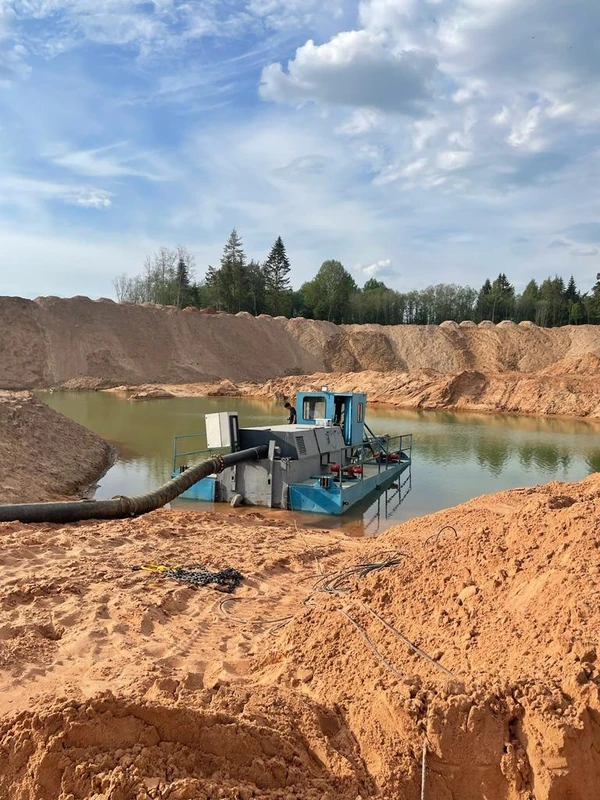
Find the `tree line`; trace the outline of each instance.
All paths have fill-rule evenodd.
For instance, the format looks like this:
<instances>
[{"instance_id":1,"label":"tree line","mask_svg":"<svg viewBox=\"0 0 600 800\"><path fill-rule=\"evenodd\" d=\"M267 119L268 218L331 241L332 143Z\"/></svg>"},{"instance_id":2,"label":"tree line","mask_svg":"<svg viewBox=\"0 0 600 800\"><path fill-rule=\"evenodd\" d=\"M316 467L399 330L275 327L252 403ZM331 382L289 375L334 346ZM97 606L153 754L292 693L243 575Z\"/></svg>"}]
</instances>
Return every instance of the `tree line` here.
<instances>
[{"instance_id":1,"label":"tree line","mask_svg":"<svg viewBox=\"0 0 600 800\"><path fill-rule=\"evenodd\" d=\"M580 292L572 275L566 284L562 276L549 277L539 283L532 279L519 295L503 272L494 280L486 279L481 288L441 283L419 290L400 292L389 287L382 281L371 277L361 288L339 260L325 260L313 279L304 283L298 290L292 290L290 279L291 265L281 236L277 238L264 262L248 259L240 236L234 228L225 245L218 267L209 266L203 279L197 280L193 255L184 246L171 249L162 246L155 255L146 259L142 274L132 277L120 275L113 281L119 302L165 304L183 308L188 306L209 307L230 313L245 311L255 315L264 313L289 317L300 316L339 323L418 324L439 324L446 320L479 322L509 320L517 322L529 320L544 328L570 324L600 324L600 272L596 277L596 283L588 292Z\"/></svg>"}]
</instances>

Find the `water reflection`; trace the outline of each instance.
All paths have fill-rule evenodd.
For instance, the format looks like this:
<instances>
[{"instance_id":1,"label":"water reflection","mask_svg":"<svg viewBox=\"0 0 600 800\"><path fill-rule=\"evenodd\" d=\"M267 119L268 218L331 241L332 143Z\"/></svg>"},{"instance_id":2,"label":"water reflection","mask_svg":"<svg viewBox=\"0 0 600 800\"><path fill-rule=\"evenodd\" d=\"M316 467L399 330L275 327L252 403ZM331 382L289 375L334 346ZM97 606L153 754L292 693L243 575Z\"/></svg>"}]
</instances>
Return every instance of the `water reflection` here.
<instances>
[{"instance_id":1,"label":"water reflection","mask_svg":"<svg viewBox=\"0 0 600 800\"><path fill-rule=\"evenodd\" d=\"M414 445L410 495L395 507L391 494L360 510L359 519L345 515L340 522L350 527L359 525L368 532L375 529L370 517L376 511L379 518L377 532L395 522L457 504L478 495L555 480L579 480L591 472L600 470L600 424L592 422L480 414L458 414L446 412L399 411L380 408L369 408L369 423L374 432L394 434L414 433ZM241 425L252 426L281 423L286 417L280 404L234 398L188 398L131 402L125 396L108 393L54 393L42 397L52 407L98 433L119 448L119 462L102 480L96 497L142 493L164 482L170 476L173 436L204 431L204 413L229 410L238 410ZM336 525L338 520L319 518L319 525ZM311 516L308 525L318 521Z\"/></svg>"}]
</instances>

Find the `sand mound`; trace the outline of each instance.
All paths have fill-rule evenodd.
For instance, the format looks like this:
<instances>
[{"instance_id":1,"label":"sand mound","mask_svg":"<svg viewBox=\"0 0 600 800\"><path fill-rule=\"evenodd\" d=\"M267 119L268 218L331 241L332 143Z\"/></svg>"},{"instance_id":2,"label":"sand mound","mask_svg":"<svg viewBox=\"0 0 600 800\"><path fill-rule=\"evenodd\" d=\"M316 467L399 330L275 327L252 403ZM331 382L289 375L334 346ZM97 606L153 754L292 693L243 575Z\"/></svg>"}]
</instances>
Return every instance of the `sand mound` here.
<instances>
[{"instance_id":1,"label":"sand mound","mask_svg":"<svg viewBox=\"0 0 600 800\"><path fill-rule=\"evenodd\" d=\"M214 797L235 799L255 797L297 799L345 798L355 800L362 787L357 778L337 777L318 757L301 730L302 722L289 704L279 698L276 710L246 695L231 696L231 709L227 711L227 698L206 699L206 708L120 700L108 693L83 705L70 701L38 714L25 714L0 730L0 743L9 767L0 774L0 796L17 800L29 800L34 797L65 799L70 798L171 798L175 800L209 800ZM327 737L321 733L321 750L327 746ZM276 718L270 723L263 714Z\"/></svg>"},{"instance_id":2,"label":"sand mound","mask_svg":"<svg viewBox=\"0 0 600 800\"><path fill-rule=\"evenodd\" d=\"M314 607L292 622L285 633L277 664L271 658L264 668L284 682L302 669L311 670L310 697L325 698L343 711L384 797L416 797L414 784L403 770L415 760L424 735L430 759L429 793L431 797L482 798L585 798L594 794L600 772L599 674L597 664L600 622L597 549L600 545L600 475L580 483L514 491L480 499L387 531L377 542L378 550L401 551L399 566L350 582L348 593L313 596ZM371 546L364 550L362 562L374 560ZM398 638L381 620L394 627L403 638Z\"/></svg>"},{"instance_id":3,"label":"sand mound","mask_svg":"<svg viewBox=\"0 0 600 800\"><path fill-rule=\"evenodd\" d=\"M14 393L0 392L0 503L33 502L55 499L59 495L77 495L93 483L110 463L111 455L110 447L100 438L88 430L51 409L26 392Z\"/></svg>"},{"instance_id":4,"label":"sand mound","mask_svg":"<svg viewBox=\"0 0 600 800\"><path fill-rule=\"evenodd\" d=\"M205 309L197 313L149 304L145 306L97 302L81 297L66 299L47 297L34 301L0 297L0 312L4 333L0 346L0 388L26 388L63 385L78 388L90 381L101 387L163 383L216 382L220 380L263 382L280 376L328 371L347 372L371 370L417 371L429 368L443 374L457 374L467 369L482 372L531 372L550 367L566 358L582 357L589 353L600 356L600 326L584 326L549 329L483 322L479 327L448 322L438 326L337 325L321 321L250 316L246 311L235 316Z\"/></svg>"},{"instance_id":5,"label":"sand mound","mask_svg":"<svg viewBox=\"0 0 600 800\"><path fill-rule=\"evenodd\" d=\"M140 388L129 396L129 400L134 401L154 399L167 399L175 397L172 393L160 387L152 386Z\"/></svg>"}]
</instances>

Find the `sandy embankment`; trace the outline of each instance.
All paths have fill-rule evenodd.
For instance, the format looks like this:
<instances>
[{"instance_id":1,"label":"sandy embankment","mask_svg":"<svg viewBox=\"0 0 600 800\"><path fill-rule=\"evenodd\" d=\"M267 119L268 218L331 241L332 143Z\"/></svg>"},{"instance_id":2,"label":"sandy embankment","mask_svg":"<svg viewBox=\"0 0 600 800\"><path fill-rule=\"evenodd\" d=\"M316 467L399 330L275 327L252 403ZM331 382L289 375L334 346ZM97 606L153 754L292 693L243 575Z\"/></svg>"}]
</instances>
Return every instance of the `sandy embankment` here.
<instances>
[{"instance_id":1,"label":"sandy embankment","mask_svg":"<svg viewBox=\"0 0 600 800\"><path fill-rule=\"evenodd\" d=\"M356 373L322 373L273 379L264 383L221 381L217 383L148 385L115 387L112 391L132 391L131 400L191 396L237 396L281 400L294 397L298 391L317 391L325 384L331 391L352 392L367 392L370 405L382 405L402 409L435 410L457 410L485 413L505 413L565 417L600 418L600 359L589 356L576 362L558 366L558 375L555 368L531 374L509 373L486 374L466 371L456 375L442 375L429 370L408 373L367 371Z\"/></svg>"},{"instance_id":2,"label":"sandy embankment","mask_svg":"<svg viewBox=\"0 0 600 800\"><path fill-rule=\"evenodd\" d=\"M0 347L0 388L15 389L56 386L76 388L175 386L172 392L238 393L271 396L292 393L298 385L316 385L324 379L330 386L367 389L373 401L406 408L447 409L600 417L600 326L574 326L552 329L503 322L496 326L481 327L444 323L440 326L338 326L323 321L203 313L193 308L180 311L171 307L118 305L109 300L96 301L81 297L62 299L49 297L34 301L0 297L0 314L4 333Z\"/></svg>"},{"instance_id":3,"label":"sandy embankment","mask_svg":"<svg viewBox=\"0 0 600 800\"><path fill-rule=\"evenodd\" d=\"M51 409L27 392L12 393L0 391L0 503L38 502L73 497L81 497L111 463L112 453L110 446L95 434Z\"/></svg>"},{"instance_id":4,"label":"sandy embankment","mask_svg":"<svg viewBox=\"0 0 600 800\"><path fill-rule=\"evenodd\" d=\"M137 520L58 526L0 525L0 602L3 612L0 634L0 796L18 800L109 800L229 798L301 798L419 800L423 742L426 748L426 797L435 800L584 800L595 796L600 776L600 681L597 664L600 623L600 475L579 483L508 492L477 500L390 530L377 541L350 540L323 532L303 532L253 513L243 518L161 511ZM247 577L232 599L207 589L193 590L128 568L142 562L234 566ZM312 589L319 573L374 559L380 550L401 550L398 566L350 580L348 593L336 596ZM369 613L370 608L407 638L400 640ZM380 652L378 658L351 620Z\"/></svg>"}]
</instances>

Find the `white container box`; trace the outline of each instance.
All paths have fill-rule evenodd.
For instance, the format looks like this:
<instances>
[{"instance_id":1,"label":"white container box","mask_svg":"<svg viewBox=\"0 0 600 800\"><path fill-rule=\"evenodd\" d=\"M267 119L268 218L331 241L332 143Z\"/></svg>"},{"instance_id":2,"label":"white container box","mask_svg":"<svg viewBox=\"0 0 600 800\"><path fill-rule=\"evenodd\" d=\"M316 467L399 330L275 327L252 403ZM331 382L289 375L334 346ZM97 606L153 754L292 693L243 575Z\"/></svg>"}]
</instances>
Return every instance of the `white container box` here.
<instances>
[{"instance_id":1,"label":"white container box","mask_svg":"<svg viewBox=\"0 0 600 800\"><path fill-rule=\"evenodd\" d=\"M332 427L332 422L330 419L322 418L316 418L315 421L315 425L319 427L324 427L328 428Z\"/></svg>"},{"instance_id":2,"label":"white container box","mask_svg":"<svg viewBox=\"0 0 600 800\"><path fill-rule=\"evenodd\" d=\"M232 444L231 432L233 423L230 422L231 418L238 416L236 412L221 412L217 413L206 414L205 418L207 445L208 449L231 448ZM237 424L235 424L235 430L237 430Z\"/></svg>"}]
</instances>

